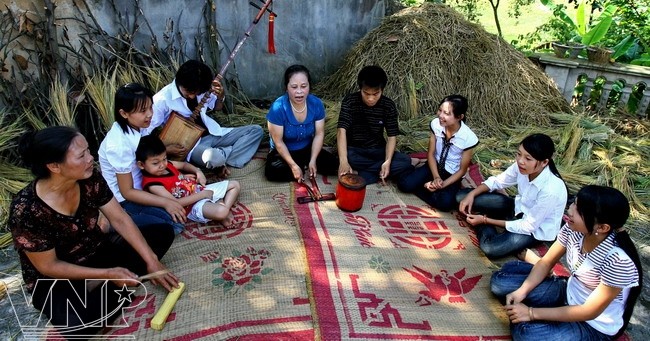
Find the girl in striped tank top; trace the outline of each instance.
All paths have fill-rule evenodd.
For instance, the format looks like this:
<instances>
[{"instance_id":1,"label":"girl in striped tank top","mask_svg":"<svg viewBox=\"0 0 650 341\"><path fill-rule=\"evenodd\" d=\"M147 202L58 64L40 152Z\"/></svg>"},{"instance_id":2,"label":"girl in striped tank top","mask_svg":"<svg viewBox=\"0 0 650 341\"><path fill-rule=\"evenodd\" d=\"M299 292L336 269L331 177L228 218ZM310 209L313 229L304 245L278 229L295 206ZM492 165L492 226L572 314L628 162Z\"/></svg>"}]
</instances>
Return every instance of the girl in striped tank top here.
<instances>
[{"instance_id":1,"label":"girl in striped tank top","mask_svg":"<svg viewBox=\"0 0 650 341\"><path fill-rule=\"evenodd\" d=\"M591 185L581 189L564 217L565 223L561 229L557 239L546 254L533 265L519 261L507 263L491 277L491 291L505 303L505 309L511 323L512 336L514 340L542 339L591 340L615 340L625 330L642 287L642 271L639 256L628 234L623 227L629 215L629 202L622 193L614 188ZM548 275L553 266L565 255L571 274L568 279Z\"/></svg>"}]
</instances>

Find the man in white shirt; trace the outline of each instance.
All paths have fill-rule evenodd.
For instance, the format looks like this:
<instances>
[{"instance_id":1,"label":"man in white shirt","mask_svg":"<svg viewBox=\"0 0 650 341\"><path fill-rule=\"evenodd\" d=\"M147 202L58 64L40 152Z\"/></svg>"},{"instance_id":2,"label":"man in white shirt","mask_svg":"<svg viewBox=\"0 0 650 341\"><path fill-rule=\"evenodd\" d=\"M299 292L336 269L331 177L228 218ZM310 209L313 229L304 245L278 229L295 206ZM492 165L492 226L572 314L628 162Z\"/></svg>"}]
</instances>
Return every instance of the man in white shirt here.
<instances>
[{"instance_id":1,"label":"man in white shirt","mask_svg":"<svg viewBox=\"0 0 650 341\"><path fill-rule=\"evenodd\" d=\"M173 111L188 119L205 96L210 96L201 109L200 114L194 122L206 130L195 146L191 148L185 160L199 167L212 169L223 167L222 175L228 175L227 166L238 168L244 167L251 159L259 147L263 134L263 128L258 125L250 125L239 127L222 127L213 119L206 114L208 109L222 110L225 95L219 82L213 85L213 74L210 68L205 64L195 60L189 60L180 66L176 74L174 81L163 88L153 96L153 109L154 113L149 131L165 124ZM188 151L180 145L167 145L167 152L170 157L181 155ZM217 95L208 92L215 85Z\"/></svg>"}]
</instances>

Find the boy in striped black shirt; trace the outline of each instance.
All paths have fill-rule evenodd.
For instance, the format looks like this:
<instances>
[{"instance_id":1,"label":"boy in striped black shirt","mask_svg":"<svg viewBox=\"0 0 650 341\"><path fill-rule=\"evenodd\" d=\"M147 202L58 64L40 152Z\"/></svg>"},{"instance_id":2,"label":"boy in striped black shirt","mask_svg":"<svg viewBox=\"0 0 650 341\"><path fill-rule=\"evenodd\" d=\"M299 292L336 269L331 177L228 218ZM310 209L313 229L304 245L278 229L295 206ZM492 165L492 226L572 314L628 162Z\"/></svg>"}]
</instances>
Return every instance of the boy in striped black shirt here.
<instances>
[{"instance_id":1,"label":"boy in striped black shirt","mask_svg":"<svg viewBox=\"0 0 650 341\"><path fill-rule=\"evenodd\" d=\"M384 185L386 179L403 177L411 173L414 169L409 156L396 150L396 137L399 133L398 122L398 113L394 102L382 94L388 80L385 72L380 66L366 66L360 71L357 82L361 91L347 95L342 101L338 124L337 139L338 156L340 160L339 175L350 173L357 173L364 178L367 184L377 183L380 179ZM387 139L383 138L386 131Z\"/></svg>"}]
</instances>

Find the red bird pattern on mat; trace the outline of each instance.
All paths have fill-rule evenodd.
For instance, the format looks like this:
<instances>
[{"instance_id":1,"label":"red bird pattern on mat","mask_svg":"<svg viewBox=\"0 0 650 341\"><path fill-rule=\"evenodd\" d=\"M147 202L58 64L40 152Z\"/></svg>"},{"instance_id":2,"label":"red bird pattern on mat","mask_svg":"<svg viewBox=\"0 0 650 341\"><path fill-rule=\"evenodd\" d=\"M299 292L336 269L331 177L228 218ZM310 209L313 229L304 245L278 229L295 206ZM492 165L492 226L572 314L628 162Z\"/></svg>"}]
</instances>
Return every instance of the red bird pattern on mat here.
<instances>
[{"instance_id":1,"label":"red bird pattern on mat","mask_svg":"<svg viewBox=\"0 0 650 341\"><path fill-rule=\"evenodd\" d=\"M418 293L422 295L416 302L422 306L431 304L430 299L440 302L444 296L449 295L448 300L451 303L465 303L466 301L463 295L471 291L476 285L482 277L482 275L466 278L466 267L449 276L448 270L444 269L440 270L440 274L434 276L429 272L423 269L413 265L414 270L402 268L419 281L424 284L427 290L423 290Z\"/></svg>"}]
</instances>

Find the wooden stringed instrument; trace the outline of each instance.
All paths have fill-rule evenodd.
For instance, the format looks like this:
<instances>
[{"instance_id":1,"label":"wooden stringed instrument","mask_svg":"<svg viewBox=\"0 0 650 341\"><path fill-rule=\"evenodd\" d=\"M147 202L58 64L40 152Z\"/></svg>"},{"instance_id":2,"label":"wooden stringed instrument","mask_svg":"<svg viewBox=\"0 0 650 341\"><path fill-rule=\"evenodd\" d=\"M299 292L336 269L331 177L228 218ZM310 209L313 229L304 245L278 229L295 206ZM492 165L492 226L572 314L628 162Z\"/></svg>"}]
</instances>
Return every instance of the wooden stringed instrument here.
<instances>
[{"instance_id":1,"label":"wooden stringed instrument","mask_svg":"<svg viewBox=\"0 0 650 341\"><path fill-rule=\"evenodd\" d=\"M185 147L186 152L181 155L170 156L170 159L177 161L184 161L188 153L196 144L205 131L205 129L191 120L192 117L186 118L173 110L159 135L165 146L173 144L178 144Z\"/></svg>"},{"instance_id":2,"label":"wooden stringed instrument","mask_svg":"<svg viewBox=\"0 0 650 341\"><path fill-rule=\"evenodd\" d=\"M237 44L213 81L213 85L210 90L206 92L188 119L176 112L171 113L159 136L165 145L176 144L182 145L187 152L171 159L176 160L185 160L187 153L191 150L201 137L206 129L195 123L207 101L215 91L215 83L220 82L223 78L225 72L234 59L235 56L239 51L244 42L249 36L253 28L265 13L267 11L276 17L278 16L268 8L271 4L273 0L265 0L263 7L255 6L259 11L252 23Z\"/></svg>"}]
</instances>

